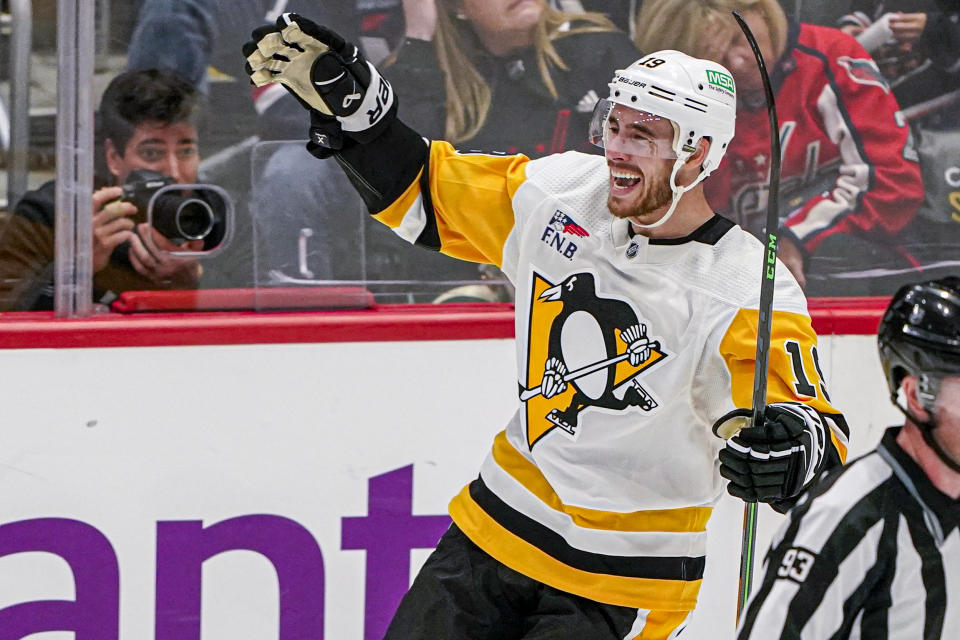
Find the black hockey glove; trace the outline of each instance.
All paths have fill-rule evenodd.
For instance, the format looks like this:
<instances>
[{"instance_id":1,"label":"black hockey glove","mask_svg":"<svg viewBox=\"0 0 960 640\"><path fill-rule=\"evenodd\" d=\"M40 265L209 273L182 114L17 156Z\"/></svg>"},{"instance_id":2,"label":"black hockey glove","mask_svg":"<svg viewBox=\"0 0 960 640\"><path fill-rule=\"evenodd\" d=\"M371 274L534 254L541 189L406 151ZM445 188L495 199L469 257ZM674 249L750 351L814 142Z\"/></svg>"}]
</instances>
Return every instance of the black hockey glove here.
<instances>
[{"instance_id":1,"label":"black hockey glove","mask_svg":"<svg viewBox=\"0 0 960 640\"><path fill-rule=\"evenodd\" d=\"M824 465L827 434L822 417L815 409L795 402L769 404L765 409L761 425L749 426L752 412L746 409L737 409L724 416L713 425L714 434L726 439L726 447L719 452L720 474L729 481L728 493L747 502L767 502L779 510L785 511L791 498L795 497L819 472Z\"/></svg>"},{"instance_id":2,"label":"black hockey glove","mask_svg":"<svg viewBox=\"0 0 960 640\"><path fill-rule=\"evenodd\" d=\"M282 83L311 113L311 126L308 150L320 157L325 157L342 148L346 141L345 136L362 144L373 140L383 132L396 115L396 101L391 86L365 58L357 47L332 31L296 14L286 12L277 21L276 25L260 27L252 33L252 40L243 45L243 53L247 60L245 68L253 83L260 86L274 82Z\"/></svg>"}]
</instances>

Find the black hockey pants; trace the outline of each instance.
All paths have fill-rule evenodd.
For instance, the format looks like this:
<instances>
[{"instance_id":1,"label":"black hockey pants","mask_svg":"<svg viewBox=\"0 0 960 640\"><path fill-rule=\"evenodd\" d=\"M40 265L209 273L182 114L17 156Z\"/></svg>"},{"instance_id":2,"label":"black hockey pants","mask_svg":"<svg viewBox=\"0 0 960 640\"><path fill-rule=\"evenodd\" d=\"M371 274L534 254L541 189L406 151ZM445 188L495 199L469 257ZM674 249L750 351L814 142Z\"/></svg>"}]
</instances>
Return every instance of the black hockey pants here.
<instances>
[{"instance_id":1,"label":"black hockey pants","mask_svg":"<svg viewBox=\"0 0 960 640\"><path fill-rule=\"evenodd\" d=\"M512 570L491 557L469 540L456 525L452 524L424 565L399 607L383 640L621 640L627 637L638 616L636 609L600 603L555 589Z\"/></svg>"}]
</instances>

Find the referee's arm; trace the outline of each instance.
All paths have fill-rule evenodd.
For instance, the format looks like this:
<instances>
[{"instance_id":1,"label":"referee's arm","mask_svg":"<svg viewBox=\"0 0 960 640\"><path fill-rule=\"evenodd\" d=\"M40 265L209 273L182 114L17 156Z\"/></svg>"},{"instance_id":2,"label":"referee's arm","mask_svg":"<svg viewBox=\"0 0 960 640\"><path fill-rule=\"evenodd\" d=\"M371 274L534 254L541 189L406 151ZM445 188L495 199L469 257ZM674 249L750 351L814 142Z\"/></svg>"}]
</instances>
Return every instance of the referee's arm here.
<instances>
[{"instance_id":1,"label":"referee's arm","mask_svg":"<svg viewBox=\"0 0 960 640\"><path fill-rule=\"evenodd\" d=\"M867 494L859 497L832 487L814 500L804 500L792 511L789 519L774 539L763 566L763 580L753 595L741 620L738 640L800 639L802 633L805 638L829 638L842 629L838 637L845 637L862 609L865 600L882 574L880 567L885 555L884 529L887 525L873 495Z\"/></svg>"}]
</instances>

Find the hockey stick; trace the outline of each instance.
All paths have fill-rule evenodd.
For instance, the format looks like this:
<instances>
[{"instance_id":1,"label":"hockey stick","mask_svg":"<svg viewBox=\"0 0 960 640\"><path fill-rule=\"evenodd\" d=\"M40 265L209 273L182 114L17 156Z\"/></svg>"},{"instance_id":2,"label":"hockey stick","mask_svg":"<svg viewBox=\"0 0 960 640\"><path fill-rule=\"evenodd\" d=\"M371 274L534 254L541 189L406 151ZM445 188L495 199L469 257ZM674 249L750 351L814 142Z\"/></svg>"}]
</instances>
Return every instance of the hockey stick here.
<instances>
[{"instance_id":1,"label":"hockey stick","mask_svg":"<svg viewBox=\"0 0 960 640\"><path fill-rule=\"evenodd\" d=\"M765 245L758 316L757 341L755 361L751 424L760 424L766 404L768 364L772 318L772 311L779 225L778 202L781 164L781 153L778 122L774 97L769 78L759 46L749 27L740 15L734 10L733 14L748 41L755 56L763 82L770 124L771 148L771 160L768 203L765 230ZM736 619L737 623L751 593L757 521L757 502L747 502L745 506L740 568L738 603Z\"/></svg>"},{"instance_id":2,"label":"hockey stick","mask_svg":"<svg viewBox=\"0 0 960 640\"><path fill-rule=\"evenodd\" d=\"M628 358L630 354L629 351L616 356L587 365L570 372L563 376L563 382L568 382L584 376L620 362ZM520 401L526 401L542 393L542 382L539 386L529 389L523 391L520 396ZM648 345L651 350L657 350L661 349L659 341L653 341Z\"/></svg>"}]
</instances>

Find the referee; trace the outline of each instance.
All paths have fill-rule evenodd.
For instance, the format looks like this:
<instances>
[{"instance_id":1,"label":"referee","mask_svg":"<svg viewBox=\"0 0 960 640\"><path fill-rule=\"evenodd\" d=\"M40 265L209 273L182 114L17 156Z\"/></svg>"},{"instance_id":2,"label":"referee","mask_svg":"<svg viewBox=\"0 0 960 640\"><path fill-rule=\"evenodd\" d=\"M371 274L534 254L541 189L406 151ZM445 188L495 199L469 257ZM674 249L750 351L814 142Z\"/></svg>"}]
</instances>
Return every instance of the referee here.
<instances>
[{"instance_id":1,"label":"referee","mask_svg":"<svg viewBox=\"0 0 960 640\"><path fill-rule=\"evenodd\" d=\"M893 402L907 416L903 426L887 429L878 448L844 467L831 470L798 503L775 538L764 564L765 575L741 621L738 640L800 639L960 639L960 277L951 277L901 288L893 298L881 322L878 339L880 355Z\"/></svg>"}]
</instances>

